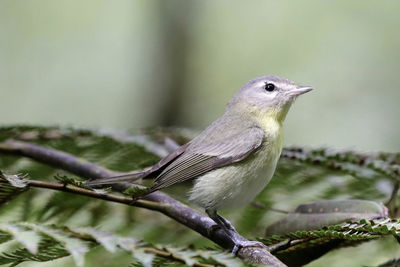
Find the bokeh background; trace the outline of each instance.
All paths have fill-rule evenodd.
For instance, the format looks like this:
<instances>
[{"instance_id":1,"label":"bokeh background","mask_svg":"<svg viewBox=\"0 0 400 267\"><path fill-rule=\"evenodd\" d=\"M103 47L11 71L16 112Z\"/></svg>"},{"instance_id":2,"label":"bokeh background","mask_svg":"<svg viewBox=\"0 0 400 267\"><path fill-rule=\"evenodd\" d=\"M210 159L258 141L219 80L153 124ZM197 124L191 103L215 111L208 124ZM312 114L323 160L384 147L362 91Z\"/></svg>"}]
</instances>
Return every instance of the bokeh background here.
<instances>
[{"instance_id":1,"label":"bokeh background","mask_svg":"<svg viewBox=\"0 0 400 267\"><path fill-rule=\"evenodd\" d=\"M0 6L0 124L17 123L71 125L100 128L123 129L140 129L144 127L176 125L201 129L222 113L228 100L243 84L254 77L266 74L280 75L301 84L314 86L317 90L299 99L289 115L286 124L286 144L341 147L367 150L399 151L400 147L399 133L400 61L400 1L266 1L262 0L242 1L98 1L28 1L2 0Z\"/></svg>"},{"instance_id":2,"label":"bokeh background","mask_svg":"<svg viewBox=\"0 0 400 267\"><path fill-rule=\"evenodd\" d=\"M201 129L223 113L227 101L247 80L266 74L280 75L301 84L313 86L316 90L300 98L288 116L285 129L286 144L356 149L366 151L387 151L398 152L400 148L399 102L400 98L400 1L291 1L267 1L263 0L241 1L222 0L184 1L134 1L128 0L42 1L2 0L0 4L0 124L34 124L88 127L106 129L128 129L135 130L155 126L179 126ZM332 264L344 254L333 255L314 265Z\"/></svg>"}]
</instances>

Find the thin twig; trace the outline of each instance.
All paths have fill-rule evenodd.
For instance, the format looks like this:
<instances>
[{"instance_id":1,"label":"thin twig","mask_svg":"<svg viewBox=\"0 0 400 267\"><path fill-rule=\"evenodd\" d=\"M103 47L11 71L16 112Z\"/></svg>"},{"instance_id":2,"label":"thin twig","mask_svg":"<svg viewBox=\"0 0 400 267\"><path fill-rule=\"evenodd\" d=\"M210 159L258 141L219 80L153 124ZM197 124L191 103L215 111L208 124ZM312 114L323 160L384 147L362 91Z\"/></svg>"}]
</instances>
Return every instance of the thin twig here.
<instances>
[{"instance_id":1,"label":"thin twig","mask_svg":"<svg viewBox=\"0 0 400 267\"><path fill-rule=\"evenodd\" d=\"M270 252L273 252L288 248L290 245L290 240L289 238L287 239L282 241L276 244L268 246Z\"/></svg>"},{"instance_id":2,"label":"thin twig","mask_svg":"<svg viewBox=\"0 0 400 267\"><path fill-rule=\"evenodd\" d=\"M225 232L220 229L212 231L215 227L215 222L209 218L165 194L161 192L155 192L144 197L134 205L144 208L158 211L199 233L205 237L225 248L231 250L234 245L231 239ZM70 154L52 149L20 141L12 140L8 140L0 145L0 151L7 153L12 153L27 157L54 167L68 171L76 175L89 179L97 179L111 176L122 173L115 172L78 158ZM83 194L89 196L126 204L126 197L106 194L100 194L89 190L67 185L30 180L29 185L39 187L79 194ZM243 259L256 264L264 264L272 266L287 266L269 252L267 248L255 247L244 247L239 249L238 256ZM136 185L122 183L112 187L116 190L121 191ZM244 237L238 236L243 241L248 241ZM132 202L131 198L128 199Z\"/></svg>"},{"instance_id":3,"label":"thin twig","mask_svg":"<svg viewBox=\"0 0 400 267\"><path fill-rule=\"evenodd\" d=\"M144 248L144 250L146 253L150 253L158 256L161 257L174 260L182 263L186 263L186 261L178 255L175 254L170 252L154 248ZM216 265L202 264L198 262L194 262L192 265L192 266L197 267L211 267Z\"/></svg>"},{"instance_id":4,"label":"thin twig","mask_svg":"<svg viewBox=\"0 0 400 267\"><path fill-rule=\"evenodd\" d=\"M287 211L275 208L269 207L268 207L265 205L259 202L251 202L251 205L258 208L270 211L276 212L278 213L289 214L289 211Z\"/></svg>"},{"instance_id":5,"label":"thin twig","mask_svg":"<svg viewBox=\"0 0 400 267\"><path fill-rule=\"evenodd\" d=\"M390 206L396 199L396 197L398 193L400 186L400 182L396 182L392 190L392 191L391 195L389 199L385 204L386 206Z\"/></svg>"},{"instance_id":6,"label":"thin twig","mask_svg":"<svg viewBox=\"0 0 400 267\"><path fill-rule=\"evenodd\" d=\"M289 248L292 246L297 245L301 243L307 242L307 240L305 239L300 239L292 240L288 238L288 239L282 241L276 244L268 246L270 252L276 253L278 251L284 250Z\"/></svg>"},{"instance_id":7,"label":"thin twig","mask_svg":"<svg viewBox=\"0 0 400 267\"><path fill-rule=\"evenodd\" d=\"M389 215L394 218L397 218L398 216L398 212L399 212L397 204L397 198L400 187L400 182L396 182L393 187L391 195L389 199L385 204L385 205L389 210Z\"/></svg>"},{"instance_id":8,"label":"thin twig","mask_svg":"<svg viewBox=\"0 0 400 267\"><path fill-rule=\"evenodd\" d=\"M95 191L83 188L68 184L50 182L35 180L27 180L23 181L29 186L32 187L48 189L76 194L77 194L93 198L100 199L112 202L120 203L124 204L158 211L166 209L168 207L168 203L161 203L140 199L134 201L131 197ZM9 183L7 180L0 178L0 183Z\"/></svg>"}]
</instances>

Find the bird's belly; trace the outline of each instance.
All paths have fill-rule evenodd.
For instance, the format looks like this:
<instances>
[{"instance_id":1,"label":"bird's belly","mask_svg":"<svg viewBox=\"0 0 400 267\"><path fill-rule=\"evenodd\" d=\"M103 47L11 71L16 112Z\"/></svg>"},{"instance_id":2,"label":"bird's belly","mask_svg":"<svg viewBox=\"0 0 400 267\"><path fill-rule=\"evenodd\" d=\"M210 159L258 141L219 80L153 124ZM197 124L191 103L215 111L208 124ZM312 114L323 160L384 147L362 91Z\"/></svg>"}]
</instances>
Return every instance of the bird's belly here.
<instances>
[{"instance_id":1,"label":"bird's belly","mask_svg":"<svg viewBox=\"0 0 400 267\"><path fill-rule=\"evenodd\" d=\"M261 192L273 176L280 153L269 153L269 155L260 154L245 162L239 164L235 164L214 170L196 179L193 189L191 190L189 200L197 204L206 209L226 209L241 206L250 203L257 194Z\"/></svg>"}]
</instances>

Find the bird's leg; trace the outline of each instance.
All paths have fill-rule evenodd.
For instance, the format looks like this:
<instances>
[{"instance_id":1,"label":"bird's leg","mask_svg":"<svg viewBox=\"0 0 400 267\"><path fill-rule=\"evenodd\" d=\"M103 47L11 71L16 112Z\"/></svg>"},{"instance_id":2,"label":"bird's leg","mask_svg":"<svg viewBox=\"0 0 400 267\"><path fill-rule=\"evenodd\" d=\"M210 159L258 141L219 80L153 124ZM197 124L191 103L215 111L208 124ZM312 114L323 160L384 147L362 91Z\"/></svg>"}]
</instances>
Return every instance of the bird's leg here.
<instances>
[{"instance_id":1,"label":"bird's leg","mask_svg":"<svg viewBox=\"0 0 400 267\"><path fill-rule=\"evenodd\" d=\"M218 214L216 210L212 210L206 209L206 212L211 219L218 225L216 226L222 229L222 230L226 232L230 238L232 235L232 231L236 231L233 227L233 225L221 216ZM229 224L226 223L228 222Z\"/></svg>"},{"instance_id":2,"label":"bird's leg","mask_svg":"<svg viewBox=\"0 0 400 267\"><path fill-rule=\"evenodd\" d=\"M216 215L221 222L225 225L225 227L229 229L230 231L237 232L235 228L232 223L223 217L221 216L216 212Z\"/></svg>"},{"instance_id":3,"label":"bird's leg","mask_svg":"<svg viewBox=\"0 0 400 267\"><path fill-rule=\"evenodd\" d=\"M230 237L234 244L234 247L232 251L232 254L236 255L239 249L243 247L254 246L264 247L266 246L262 243L257 241L253 241L243 240L244 238L238 234L236 230L233 225L229 221L218 214L216 210L210 210L206 209L206 212L211 219L214 220L221 229L226 232L226 234Z\"/></svg>"},{"instance_id":4,"label":"bird's leg","mask_svg":"<svg viewBox=\"0 0 400 267\"><path fill-rule=\"evenodd\" d=\"M206 212L209 216L212 219L216 222L218 226L225 230L233 231L236 232L236 230L232 224L231 222L230 222L226 219L218 214L216 210L206 210Z\"/></svg>"}]
</instances>

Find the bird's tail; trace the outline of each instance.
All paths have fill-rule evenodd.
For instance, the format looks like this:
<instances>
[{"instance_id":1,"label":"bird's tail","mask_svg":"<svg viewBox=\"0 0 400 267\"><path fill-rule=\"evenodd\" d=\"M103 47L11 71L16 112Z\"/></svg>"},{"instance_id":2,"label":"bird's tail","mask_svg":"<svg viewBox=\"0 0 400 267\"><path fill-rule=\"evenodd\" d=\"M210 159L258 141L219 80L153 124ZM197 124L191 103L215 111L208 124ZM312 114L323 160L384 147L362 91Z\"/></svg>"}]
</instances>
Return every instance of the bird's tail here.
<instances>
[{"instance_id":1,"label":"bird's tail","mask_svg":"<svg viewBox=\"0 0 400 267\"><path fill-rule=\"evenodd\" d=\"M139 171L139 172L109 177L105 178L97 179L85 182L85 185L90 186L113 184L123 182L134 182L141 179L145 177L148 173L144 171Z\"/></svg>"}]
</instances>

